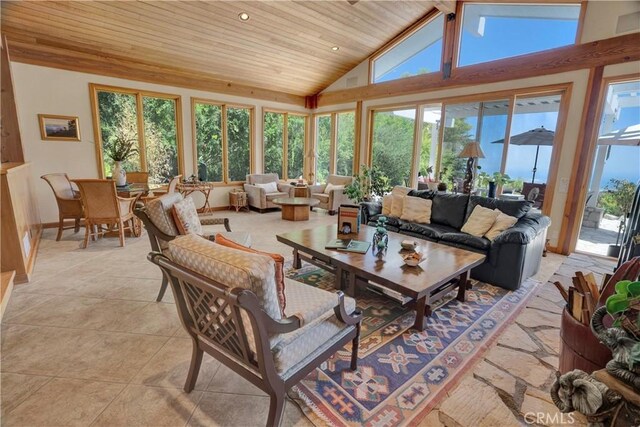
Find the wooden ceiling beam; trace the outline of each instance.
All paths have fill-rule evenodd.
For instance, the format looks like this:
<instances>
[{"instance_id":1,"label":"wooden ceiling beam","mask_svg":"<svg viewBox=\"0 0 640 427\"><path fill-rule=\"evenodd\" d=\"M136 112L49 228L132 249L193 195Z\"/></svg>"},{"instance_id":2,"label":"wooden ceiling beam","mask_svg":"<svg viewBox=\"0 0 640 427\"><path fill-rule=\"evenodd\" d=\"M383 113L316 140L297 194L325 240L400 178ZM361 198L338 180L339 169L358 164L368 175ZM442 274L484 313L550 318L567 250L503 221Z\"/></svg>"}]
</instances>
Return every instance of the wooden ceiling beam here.
<instances>
[{"instance_id":1,"label":"wooden ceiling beam","mask_svg":"<svg viewBox=\"0 0 640 427\"><path fill-rule=\"evenodd\" d=\"M493 83L590 68L606 65L640 60L640 33L634 33L613 38L559 48L548 51L459 68L454 68L450 78L444 80L441 73L427 74L381 83L318 94L318 107L350 102L411 94L448 88Z\"/></svg>"},{"instance_id":2,"label":"wooden ceiling beam","mask_svg":"<svg viewBox=\"0 0 640 427\"><path fill-rule=\"evenodd\" d=\"M434 6L443 13L446 14L456 13L456 0L437 0L435 1L434 2Z\"/></svg>"},{"instance_id":3,"label":"wooden ceiling beam","mask_svg":"<svg viewBox=\"0 0 640 427\"><path fill-rule=\"evenodd\" d=\"M116 58L108 55L101 55L62 49L54 46L38 45L9 40L12 61L93 74L122 78L132 80L213 92L296 105L305 107L305 100L304 96L239 84L213 78L205 74L176 68L168 68Z\"/></svg>"}]
</instances>

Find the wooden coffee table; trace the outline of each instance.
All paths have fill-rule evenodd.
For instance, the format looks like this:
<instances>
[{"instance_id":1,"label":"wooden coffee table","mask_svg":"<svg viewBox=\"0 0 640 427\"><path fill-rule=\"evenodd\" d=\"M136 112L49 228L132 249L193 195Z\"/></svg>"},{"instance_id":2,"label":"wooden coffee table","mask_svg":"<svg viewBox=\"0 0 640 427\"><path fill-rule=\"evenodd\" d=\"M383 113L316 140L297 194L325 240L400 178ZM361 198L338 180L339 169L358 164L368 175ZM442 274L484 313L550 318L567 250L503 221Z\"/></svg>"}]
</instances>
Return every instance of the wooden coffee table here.
<instances>
[{"instance_id":1,"label":"wooden coffee table","mask_svg":"<svg viewBox=\"0 0 640 427\"><path fill-rule=\"evenodd\" d=\"M484 262L485 255L391 232L389 232L389 244L385 255L381 256L374 255L371 248L364 254L325 249L326 243L337 237L337 224L312 229L296 231L278 235L276 240L293 247L294 268L300 268L302 259L336 274L336 288L344 288L348 295L355 296L357 284L372 282L411 298L415 302L416 316L414 328L422 332L426 326L426 319L431 313L431 303L458 287L457 300L465 301L465 292L468 287L470 270ZM425 260L416 267L410 267L404 264L402 254L410 253L401 248L401 241L411 238L419 243L416 250L424 254ZM356 239L371 242L376 228L363 225Z\"/></svg>"},{"instance_id":2,"label":"wooden coffee table","mask_svg":"<svg viewBox=\"0 0 640 427\"><path fill-rule=\"evenodd\" d=\"M311 198L299 197L292 198L277 198L271 201L273 203L282 206L282 219L292 221L305 221L309 219L309 214L310 208L319 204L319 200Z\"/></svg>"}]
</instances>

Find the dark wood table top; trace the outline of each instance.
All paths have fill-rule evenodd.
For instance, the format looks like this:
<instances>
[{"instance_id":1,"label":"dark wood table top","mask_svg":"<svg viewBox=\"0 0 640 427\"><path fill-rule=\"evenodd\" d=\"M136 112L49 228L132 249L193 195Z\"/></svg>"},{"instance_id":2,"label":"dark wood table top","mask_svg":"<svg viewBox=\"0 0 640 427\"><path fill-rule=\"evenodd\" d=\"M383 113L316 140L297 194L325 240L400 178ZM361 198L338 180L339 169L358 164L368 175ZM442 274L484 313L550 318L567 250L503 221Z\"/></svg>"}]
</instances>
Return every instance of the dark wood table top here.
<instances>
[{"instance_id":1,"label":"dark wood table top","mask_svg":"<svg viewBox=\"0 0 640 427\"><path fill-rule=\"evenodd\" d=\"M315 206L320 203L318 199L301 197L296 197L292 198L277 198L271 201L272 203L280 205L303 206Z\"/></svg>"},{"instance_id":2,"label":"dark wood table top","mask_svg":"<svg viewBox=\"0 0 640 427\"><path fill-rule=\"evenodd\" d=\"M279 241L311 255L316 254L325 259L329 258L335 266L353 272L356 276L370 280L413 297L419 297L457 277L462 273L484 262L486 255L388 231L388 248L383 256L374 255L372 247L364 254L325 249L326 243L337 238L337 224L311 229L294 231L276 236ZM402 240L414 240L418 243L416 251L423 253L424 259L417 267L406 266L401 256L412 252L401 249ZM362 225L356 240L372 242L376 227Z\"/></svg>"}]
</instances>

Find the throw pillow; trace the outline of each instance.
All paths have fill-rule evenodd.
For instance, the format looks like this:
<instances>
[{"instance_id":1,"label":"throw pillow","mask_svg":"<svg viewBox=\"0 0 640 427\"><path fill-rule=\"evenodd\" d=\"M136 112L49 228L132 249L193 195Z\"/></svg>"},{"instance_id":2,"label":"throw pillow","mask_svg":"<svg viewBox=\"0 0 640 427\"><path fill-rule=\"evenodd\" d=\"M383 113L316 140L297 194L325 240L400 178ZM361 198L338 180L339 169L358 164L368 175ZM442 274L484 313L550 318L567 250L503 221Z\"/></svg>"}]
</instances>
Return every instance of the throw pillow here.
<instances>
[{"instance_id":1,"label":"throw pillow","mask_svg":"<svg viewBox=\"0 0 640 427\"><path fill-rule=\"evenodd\" d=\"M404 199L402 214L400 218L407 221L412 222L426 224L430 224L432 200L427 200L417 197L406 196Z\"/></svg>"},{"instance_id":2,"label":"throw pillow","mask_svg":"<svg viewBox=\"0 0 640 427\"><path fill-rule=\"evenodd\" d=\"M277 183L272 181L272 182L267 183L263 184L255 184L258 188L263 188L267 194L279 192L278 188Z\"/></svg>"},{"instance_id":3,"label":"throw pillow","mask_svg":"<svg viewBox=\"0 0 640 427\"><path fill-rule=\"evenodd\" d=\"M405 196L403 195L392 194L392 204L391 209L390 216L400 218L402 214L404 200Z\"/></svg>"},{"instance_id":4,"label":"throw pillow","mask_svg":"<svg viewBox=\"0 0 640 427\"><path fill-rule=\"evenodd\" d=\"M193 234L203 235L203 231L196 207L191 197L185 197L182 201L175 203L172 207L172 215L180 235Z\"/></svg>"},{"instance_id":5,"label":"throw pillow","mask_svg":"<svg viewBox=\"0 0 640 427\"><path fill-rule=\"evenodd\" d=\"M391 215L391 211L393 200L393 196L390 194L388 194L383 196L382 203L382 215L387 216Z\"/></svg>"},{"instance_id":6,"label":"throw pillow","mask_svg":"<svg viewBox=\"0 0 640 427\"><path fill-rule=\"evenodd\" d=\"M407 195L411 190L412 192L412 188L408 187L400 186L395 186L392 190L391 194L392 193L394 195L399 195L403 196Z\"/></svg>"},{"instance_id":7,"label":"throw pillow","mask_svg":"<svg viewBox=\"0 0 640 427\"><path fill-rule=\"evenodd\" d=\"M330 194L332 190L344 190L345 186L343 185L334 185L330 183L327 183L325 187L324 193L326 194Z\"/></svg>"},{"instance_id":8,"label":"throw pillow","mask_svg":"<svg viewBox=\"0 0 640 427\"><path fill-rule=\"evenodd\" d=\"M468 219L461 229L461 231L477 237L483 237L488 232L495 222L498 215L496 211L477 205Z\"/></svg>"},{"instance_id":9,"label":"throw pillow","mask_svg":"<svg viewBox=\"0 0 640 427\"><path fill-rule=\"evenodd\" d=\"M286 298L285 294L284 257L279 254L260 251L244 246L225 238L222 234L218 233L215 237L215 242L218 244L250 253L265 255L271 257L275 263L275 278L278 300L280 307L282 316L285 317Z\"/></svg>"},{"instance_id":10,"label":"throw pillow","mask_svg":"<svg viewBox=\"0 0 640 427\"><path fill-rule=\"evenodd\" d=\"M498 213L496 220L492 227L486 232L485 237L491 241L492 241L501 233L516 224L516 222L519 220L515 217L507 215L499 210L495 209Z\"/></svg>"}]
</instances>

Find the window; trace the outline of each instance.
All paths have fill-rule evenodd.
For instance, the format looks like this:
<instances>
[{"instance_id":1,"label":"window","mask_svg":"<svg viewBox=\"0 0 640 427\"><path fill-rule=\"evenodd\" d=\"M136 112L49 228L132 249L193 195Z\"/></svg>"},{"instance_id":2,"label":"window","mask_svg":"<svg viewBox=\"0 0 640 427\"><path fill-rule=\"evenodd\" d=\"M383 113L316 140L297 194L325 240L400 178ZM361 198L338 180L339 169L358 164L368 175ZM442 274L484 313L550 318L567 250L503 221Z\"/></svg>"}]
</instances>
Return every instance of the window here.
<instances>
[{"instance_id":1,"label":"window","mask_svg":"<svg viewBox=\"0 0 640 427\"><path fill-rule=\"evenodd\" d=\"M355 111L347 111L345 112L333 113L316 117L316 149L317 153L316 172L316 182L325 182L329 174L334 174L346 176L352 176L354 172L355 140Z\"/></svg>"},{"instance_id":2,"label":"window","mask_svg":"<svg viewBox=\"0 0 640 427\"><path fill-rule=\"evenodd\" d=\"M230 105L203 100L192 100L194 128L195 132L194 136L197 164L198 178L202 181L229 183L235 183L245 181L246 175L250 173L251 157L251 144L253 107Z\"/></svg>"},{"instance_id":3,"label":"window","mask_svg":"<svg viewBox=\"0 0 640 427\"><path fill-rule=\"evenodd\" d=\"M416 108L408 108L385 111L374 111L373 116L372 153L371 151L372 166L381 170L390 179L390 185L407 185L411 181L414 145L414 137L416 122Z\"/></svg>"},{"instance_id":4,"label":"window","mask_svg":"<svg viewBox=\"0 0 640 427\"><path fill-rule=\"evenodd\" d=\"M122 163L126 171L149 171L149 183L159 184L167 182L182 171L181 131L177 118L180 114L180 96L168 95L107 86L91 85L93 110L95 115L97 147L100 161L99 168L101 177L110 176L114 163L111 159L105 156L105 148L113 144L116 139L123 139L134 141L137 152Z\"/></svg>"},{"instance_id":5,"label":"window","mask_svg":"<svg viewBox=\"0 0 640 427\"><path fill-rule=\"evenodd\" d=\"M458 66L465 66L542 51L575 43L581 5L577 4L513 4L467 3L463 6L463 16L460 39Z\"/></svg>"},{"instance_id":6,"label":"window","mask_svg":"<svg viewBox=\"0 0 640 427\"><path fill-rule=\"evenodd\" d=\"M307 116L293 113L265 111L263 123L263 156L265 173L277 173L283 180L295 179L304 174L304 165Z\"/></svg>"},{"instance_id":7,"label":"window","mask_svg":"<svg viewBox=\"0 0 640 427\"><path fill-rule=\"evenodd\" d=\"M377 83L423 74L440 71L441 67L442 44L444 29L444 15L439 12L418 29L395 45L372 60L372 83Z\"/></svg>"}]
</instances>

